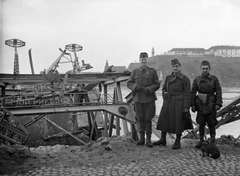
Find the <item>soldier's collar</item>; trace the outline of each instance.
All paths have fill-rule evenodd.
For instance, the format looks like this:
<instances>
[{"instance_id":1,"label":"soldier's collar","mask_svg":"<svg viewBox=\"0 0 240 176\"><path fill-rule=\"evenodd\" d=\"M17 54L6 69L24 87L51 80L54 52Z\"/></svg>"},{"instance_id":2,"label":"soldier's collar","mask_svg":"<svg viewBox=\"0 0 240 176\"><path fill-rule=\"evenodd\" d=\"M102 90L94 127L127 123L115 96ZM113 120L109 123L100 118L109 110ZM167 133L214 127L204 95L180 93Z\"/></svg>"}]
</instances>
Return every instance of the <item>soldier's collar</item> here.
<instances>
[{"instance_id":1,"label":"soldier's collar","mask_svg":"<svg viewBox=\"0 0 240 176\"><path fill-rule=\"evenodd\" d=\"M210 73L207 75L201 75L202 77L206 77L210 79L212 78L212 75Z\"/></svg>"},{"instance_id":2,"label":"soldier's collar","mask_svg":"<svg viewBox=\"0 0 240 176\"><path fill-rule=\"evenodd\" d=\"M172 72L172 75L180 78L181 79L183 79L184 76L180 70L179 72L175 72L177 73Z\"/></svg>"},{"instance_id":3,"label":"soldier's collar","mask_svg":"<svg viewBox=\"0 0 240 176\"><path fill-rule=\"evenodd\" d=\"M146 70L150 68L147 66L143 67L142 65L140 68L141 72L142 70Z\"/></svg>"}]
</instances>

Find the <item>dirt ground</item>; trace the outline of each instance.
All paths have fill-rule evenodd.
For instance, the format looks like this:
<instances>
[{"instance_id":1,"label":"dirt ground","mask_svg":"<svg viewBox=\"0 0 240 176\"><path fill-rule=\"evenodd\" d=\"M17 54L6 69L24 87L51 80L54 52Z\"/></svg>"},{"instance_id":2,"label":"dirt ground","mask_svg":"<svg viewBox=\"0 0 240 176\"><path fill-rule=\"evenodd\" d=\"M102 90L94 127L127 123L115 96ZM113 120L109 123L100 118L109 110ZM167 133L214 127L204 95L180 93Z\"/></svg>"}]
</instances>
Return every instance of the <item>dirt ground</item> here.
<instances>
[{"instance_id":1,"label":"dirt ground","mask_svg":"<svg viewBox=\"0 0 240 176\"><path fill-rule=\"evenodd\" d=\"M174 141L173 139L168 140L168 143L166 147L155 146L152 148L145 146L137 146L135 142L125 137L115 136L110 138L102 138L86 146L72 146L64 145L44 146L40 146L36 148L29 148L22 146L0 146L0 175L3 174L19 173L23 174L30 170L42 167L69 167L92 166L99 166L111 164L124 164L132 162L138 162L142 160L154 160L154 156L158 155L162 156L174 155L174 153L178 153L181 149L177 150L172 150L171 147ZM240 155L240 144L239 140L226 136L221 138L217 139L216 143L221 153L223 154ZM182 150L194 147L198 139L181 139ZM202 153L201 152L196 149L196 152Z\"/></svg>"}]
</instances>

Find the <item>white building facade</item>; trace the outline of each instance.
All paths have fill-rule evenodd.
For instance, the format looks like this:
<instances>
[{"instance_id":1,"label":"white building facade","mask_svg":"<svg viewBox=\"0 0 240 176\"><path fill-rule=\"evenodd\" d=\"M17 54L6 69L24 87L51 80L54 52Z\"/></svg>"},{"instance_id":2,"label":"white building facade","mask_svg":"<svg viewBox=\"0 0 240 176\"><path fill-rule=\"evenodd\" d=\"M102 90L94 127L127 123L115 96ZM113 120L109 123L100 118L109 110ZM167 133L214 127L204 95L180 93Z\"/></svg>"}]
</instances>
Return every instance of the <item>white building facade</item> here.
<instances>
[{"instance_id":1,"label":"white building facade","mask_svg":"<svg viewBox=\"0 0 240 176\"><path fill-rule=\"evenodd\" d=\"M167 55L175 55L182 56L186 55L191 56L200 56L204 55L206 50L203 48L175 48L171 49L170 51L168 51Z\"/></svg>"},{"instance_id":2,"label":"white building facade","mask_svg":"<svg viewBox=\"0 0 240 176\"><path fill-rule=\"evenodd\" d=\"M240 46L226 46L223 45L219 46L213 46L207 50L210 53L216 55L214 56L229 57L240 57Z\"/></svg>"}]
</instances>

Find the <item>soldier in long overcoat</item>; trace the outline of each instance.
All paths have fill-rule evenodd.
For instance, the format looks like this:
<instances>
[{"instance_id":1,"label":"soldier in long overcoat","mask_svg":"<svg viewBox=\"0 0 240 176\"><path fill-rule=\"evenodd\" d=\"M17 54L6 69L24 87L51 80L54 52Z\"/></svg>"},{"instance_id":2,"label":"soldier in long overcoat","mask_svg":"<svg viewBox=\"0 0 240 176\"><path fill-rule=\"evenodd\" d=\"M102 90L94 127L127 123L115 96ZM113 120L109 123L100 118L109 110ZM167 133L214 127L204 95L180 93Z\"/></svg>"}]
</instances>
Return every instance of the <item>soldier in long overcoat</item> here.
<instances>
[{"instance_id":1,"label":"soldier in long overcoat","mask_svg":"<svg viewBox=\"0 0 240 176\"><path fill-rule=\"evenodd\" d=\"M180 148L180 143L181 135L184 130L184 127L183 112L189 112L190 105L191 101L190 90L190 79L181 72L181 65L178 59L173 59L171 62L173 70L172 74L167 76L165 80L165 82L162 89L163 105L161 109L157 124L157 129L162 131L161 132L161 138L159 141L153 142L153 145L166 145L166 136L167 132L176 134L176 139L174 144L171 149L176 149Z\"/></svg>"},{"instance_id":2,"label":"soldier in long overcoat","mask_svg":"<svg viewBox=\"0 0 240 176\"><path fill-rule=\"evenodd\" d=\"M155 115L156 108L155 106L155 102L157 99L155 92L159 89L160 85L160 84L157 73L155 69L148 66L148 55L146 52L142 52L139 59L141 64L141 67L133 70L127 83L127 87L132 90L133 95L134 109L136 113L136 117L137 117L140 124L139 133L140 131L140 140L136 143L139 145L144 145L145 143L145 131L147 136L146 144L148 147L152 147L153 145L151 141L152 127L152 119Z\"/></svg>"},{"instance_id":3,"label":"soldier in long overcoat","mask_svg":"<svg viewBox=\"0 0 240 176\"><path fill-rule=\"evenodd\" d=\"M204 141L204 133L205 125L207 124L209 128L211 140L211 144L215 145L215 137L216 133L215 126L217 122L216 116L216 112L222 107L222 91L219 80L216 76L210 74L211 67L209 62L205 60L201 62L201 68L202 74L194 79L191 92L191 107L193 112L197 111L197 114L196 121L199 125L199 127L200 141L197 143L196 148L201 148L202 145Z\"/></svg>"}]
</instances>

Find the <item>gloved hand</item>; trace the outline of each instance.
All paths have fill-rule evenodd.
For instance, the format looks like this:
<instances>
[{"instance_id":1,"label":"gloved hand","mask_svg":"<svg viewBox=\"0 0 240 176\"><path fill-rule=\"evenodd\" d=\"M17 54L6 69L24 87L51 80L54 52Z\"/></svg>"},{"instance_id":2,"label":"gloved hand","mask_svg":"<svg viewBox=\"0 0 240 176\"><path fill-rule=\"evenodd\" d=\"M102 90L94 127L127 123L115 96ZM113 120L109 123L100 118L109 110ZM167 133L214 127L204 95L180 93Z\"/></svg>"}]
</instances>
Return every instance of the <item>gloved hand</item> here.
<instances>
[{"instance_id":1,"label":"gloved hand","mask_svg":"<svg viewBox=\"0 0 240 176\"><path fill-rule=\"evenodd\" d=\"M142 87L142 86L138 85L135 89L140 92L141 91L145 89Z\"/></svg>"},{"instance_id":2,"label":"gloved hand","mask_svg":"<svg viewBox=\"0 0 240 176\"><path fill-rule=\"evenodd\" d=\"M221 107L219 105L215 105L215 111L218 111Z\"/></svg>"},{"instance_id":3,"label":"gloved hand","mask_svg":"<svg viewBox=\"0 0 240 176\"><path fill-rule=\"evenodd\" d=\"M151 94L150 90L148 88L144 88L143 91L144 93L148 95Z\"/></svg>"},{"instance_id":4,"label":"gloved hand","mask_svg":"<svg viewBox=\"0 0 240 176\"><path fill-rule=\"evenodd\" d=\"M196 112L195 106L192 106L191 108L192 112L196 113L194 112Z\"/></svg>"},{"instance_id":5,"label":"gloved hand","mask_svg":"<svg viewBox=\"0 0 240 176\"><path fill-rule=\"evenodd\" d=\"M187 108L183 108L183 112L189 112L189 109Z\"/></svg>"}]
</instances>

